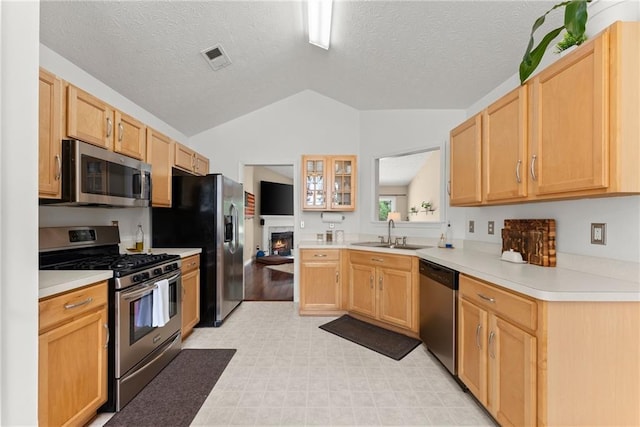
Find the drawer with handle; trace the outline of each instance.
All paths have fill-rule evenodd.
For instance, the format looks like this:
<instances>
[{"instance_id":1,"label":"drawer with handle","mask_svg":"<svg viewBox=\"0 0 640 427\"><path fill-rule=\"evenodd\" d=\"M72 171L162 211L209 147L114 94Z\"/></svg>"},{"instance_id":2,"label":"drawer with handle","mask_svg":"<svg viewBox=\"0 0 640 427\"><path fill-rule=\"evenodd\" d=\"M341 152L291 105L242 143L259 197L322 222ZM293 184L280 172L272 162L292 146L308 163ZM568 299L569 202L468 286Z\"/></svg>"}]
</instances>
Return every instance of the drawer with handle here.
<instances>
[{"instance_id":1,"label":"drawer with handle","mask_svg":"<svg viewBox=\"0 0 640 427\"><path fill-rule=\"evenodd\" d=\"M350 251L350 259L351 263L370 265L397 269L411 271L412 267L412 256L394 255L381 252L367 251Z\"/></svg>"},{"instance_id":2,"label":"drawer with handle","mask_svg":"<svg viewBox=\"0 0 640 427\"><path fill-rule=\"evenodd\" d=\"M537 305L535 301L499 288L491 285L486 284L476 279L461 274L459 278L459 296L475 303L480 306L492 311L501 316L518 324L522 327L532 330L535 330L537 326Z\"/></svg>"},{"instance_id":3,"label":"drawer with handle","mask_svg":"<svg viewBox=\"0 0 640 427\"><path fill-rule=\"evenodd\" d=\"M107 304L107 282L103 281L93 285L48 298L40 300L39 305L39 330L42 331L52 326L70 319L81 314L94 310Z\"/></svg>"},{"instance_id":4,"label":"drawer with handle","mask_svg":"<svg viewBox=\"0 0 640 427\"><path fill-rule=\"evenodd\" d=\"M183 273L186 273L193 270L199 269L200 263L200 255L198 254L199 255L194 255L187 257L182 260L181 267Z\"/></svg>"},{"instance_id":5,"label":"drawer with handle","mask_svg":"<svg viewBox=\"0 0 640 427\"><path fill-rule=\"evenodd\" d=\"M302 249L300 252L302 261L318 261L339 260L339 249Z\"/></svg>"}]
</instances>

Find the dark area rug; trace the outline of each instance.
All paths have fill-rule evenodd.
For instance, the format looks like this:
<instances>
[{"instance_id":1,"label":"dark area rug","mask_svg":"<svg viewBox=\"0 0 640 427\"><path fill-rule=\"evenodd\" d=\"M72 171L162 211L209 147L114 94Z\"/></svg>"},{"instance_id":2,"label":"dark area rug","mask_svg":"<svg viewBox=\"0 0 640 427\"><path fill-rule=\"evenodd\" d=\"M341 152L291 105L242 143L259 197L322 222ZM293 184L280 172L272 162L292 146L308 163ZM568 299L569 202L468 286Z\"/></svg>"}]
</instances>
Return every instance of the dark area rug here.
<instances>
[{"instance_id":1,"label":"dark area rug","mask_svg":"<svg viewBox=\"0 0 640 427\"><path fill-rule=\"evenodd\" d=\"M189 426L220 376L236 351L235 349L184 349L128 404L108 421L104 426Z\"/></svg>"},{"instance_id":2,"label":"dark area rug","mask_svg":"<svg viewBox=\"0 0 640 427\"><path fill-rule=\"evenodd\" d=\"M295 259L291 256L268 255L270 256L256 257L255 260L258 263L270 265L275 265L289 263L293 263Z\"/></svg>"},{"instance_id":3,"label":"dark area rug","mask_svg":"<svg viewBox=\"0 0 640 427\"><path fill-rule=\"evenodd\" d=\"M400 360L404 357L420 344L420 340L364 322L347 315L344 315L339 318L318 327L324 330L339 336L396 360Z\"/></svg>"}]
</instances>

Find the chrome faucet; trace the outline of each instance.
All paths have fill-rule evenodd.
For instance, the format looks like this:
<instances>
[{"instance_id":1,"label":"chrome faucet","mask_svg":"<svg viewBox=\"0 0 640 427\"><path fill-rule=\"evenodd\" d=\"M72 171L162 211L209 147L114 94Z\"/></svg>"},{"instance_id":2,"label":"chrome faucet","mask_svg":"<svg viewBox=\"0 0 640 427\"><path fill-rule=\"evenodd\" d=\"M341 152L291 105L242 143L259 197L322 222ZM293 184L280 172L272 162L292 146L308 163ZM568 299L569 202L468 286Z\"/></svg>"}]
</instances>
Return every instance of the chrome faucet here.
<instances>
[{"instance_id":1,"label":"chrome faucet","mask_svg":"<svg viewBox=\"0 0 640 427\"><path fill-rule=\"evenodd\" d=\"M391 229L392 227L395 228L395 223L393 219L389 219L388 222L388 237L387 242L390 246L391 244Z\"/></svg>"}]
</instances>

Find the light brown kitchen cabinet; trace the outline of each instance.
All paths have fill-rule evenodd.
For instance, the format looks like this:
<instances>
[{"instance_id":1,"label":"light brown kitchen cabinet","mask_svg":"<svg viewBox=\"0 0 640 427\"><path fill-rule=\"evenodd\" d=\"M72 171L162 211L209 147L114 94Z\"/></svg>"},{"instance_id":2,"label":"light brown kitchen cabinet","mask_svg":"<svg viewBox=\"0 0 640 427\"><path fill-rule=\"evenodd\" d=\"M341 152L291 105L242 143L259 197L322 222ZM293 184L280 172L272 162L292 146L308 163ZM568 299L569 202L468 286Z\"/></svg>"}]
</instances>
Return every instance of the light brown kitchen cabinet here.
<instances>
[{"instance_id":1,"label":"light brown kitchen cabinet","mask_svg":"<svg viewBox=\"0 0 640 427\"><path fill-rule=\"evenodd\" d=\"M303 210L332 211L352 211L356 210L357 168L356 155L336 155L332 156L320 155L303 155L302 160L303 170L302 174L303 190L302 196Z\"/></svg>"},{"instance_id":2,"label":"light brown kitchen cabinet","mask_svg":"<svg viewBox=\"0 0 640 427\"><path fill-rule=\"evenodd\" d=\"M177 168L196 175L206 175L209 171L209 159L196 152L190 148L175 141L174 145L175 149L174 154L174 166Z\"/></svg>"},{"instance_id":3,"label":"light brown kitchen cabinet","mask_svg":"<svg viewBox=\"0 0 640 427\"><path fill-rule=\"evenodd\" d=\"M200 319L200 254L183 258L181 267L182 277L182 328L181 333L183 341L191 333L195 325L199 323Z\"/></svg>"},{"instance_id":4,"label":"light brown kitchen cabinet","mask_svg":"<svg viewBox=\"0 0 640 427\"><path fill-rule=\"evenodd\" d=\"M521 199L527 196L527 97L527 90L526 86L521 87L509 93L483 111L482 118L483 181L485 187L483 192L487 203Z\"/></svg>"},{"instance_id":5,"label":"light brown kitchen cabinet","mask_svg":"<svg viewBox=\"0 0 640 427\"><path fill-rule=\"evenodd\" d=\"M418 262L416 257L377 252L359 251L349 251L349 276L348 311L355 313L404 329L410 330L417 333L418 324L417 315L417 300Z\"/></svg>"},{"instance_id":6,"label":"light brown kitchen cabinet","mask_svg":"<svg viewBox=\"0 0 640 427\"><path fill-rule=\"evenodd\" d=\"M342 300L341 249L300 249L300 304L299 311L301 315L336 315L342 313Z\"/></svg>"},{"instance_id":7,"label":"light brown kitchen cabinet","mask_svg":"<svg viewBox=\"0 0 640 427\"><path fill-rule=\"evenodd\" d=\"M537 381L537 348L535 332L537 327L537 302L519 295L498 289L468 276L460 275L458 311L458 362L459 378L498 421L501 425L528 426L536 425Z\"/></svg>"},{"instance_id":8,"label":"light brown kitchen cabinet","mask_svg":"<svg viewBox=\"0 0 640 427\"><path fill-rule=\"evenodd\" d=\"M478 114L462 123L450 132L450 178L449 189L451 206L478 205L482 200L482 115Z\"/></svg>"},{"instance_id":9,"label":"light brown kitchen cabinet","mask_svg":"<svg viewBox=\"0 0 640 427\"><path fill-rule=\"evenodd\" d=\"M146 148L146 126L142 123L134 118L115 109L114 116L115 129L114 146L114 151L139 160L145 160Z\"/></svg>"},{"instance_id":10,"label":"light brown kitchen cabinet","mask_svg":"<svg viewBox=\"0 0 640 427\"><path fill-rule=\"evenodd\" d=\"M39 426L84 425L96 414L96 410L107 400L107 348L109 336L107 314L107 282L102 282L63 294L40 300L39 307L39 379L38 412Z\"/></svg>"},{"instance_id":11,"label":"light brown kitchen cabinet","mask_svg":"<svg viewBox=\"0 0 640 427\"><path fill-rule=\"evenodd\" d=\"M146 161L152 165L151 178L152 176L152 206L157 207L171 207L172 191L172 177L173 155L173 141L164 135L156 131L151 128L147 128L147 140L146 144L147 150Z\"/></svg>"},{"instance_id":12,"label":"light brown kitchen cabinet","mask_svg":"<svg viewBox=\"0 0 640 427\"><path fill-rule=\"evenodd\" d=\"M62 122L63 118L62 109L62 97L63 83L59 78L45 70L40 69L39 78L39 144L38 148L39 160L39 197L57 199L61 197L61 177L62 161L61 156Z\"/></svg>"},{"instance_id":13,"label":"light brown kitchen cabinet","mask_svg":"<svg viewBox=\"0 0 640 427\"><path fill-rule=\"evenodd\" d=\"M114 120L113 109L106 103L92 95L72 85L68 85L67 90L67 124L66 135L71 138L76 138L80 140L106 149L113 150Z\"/></svg>"}]
</instances>

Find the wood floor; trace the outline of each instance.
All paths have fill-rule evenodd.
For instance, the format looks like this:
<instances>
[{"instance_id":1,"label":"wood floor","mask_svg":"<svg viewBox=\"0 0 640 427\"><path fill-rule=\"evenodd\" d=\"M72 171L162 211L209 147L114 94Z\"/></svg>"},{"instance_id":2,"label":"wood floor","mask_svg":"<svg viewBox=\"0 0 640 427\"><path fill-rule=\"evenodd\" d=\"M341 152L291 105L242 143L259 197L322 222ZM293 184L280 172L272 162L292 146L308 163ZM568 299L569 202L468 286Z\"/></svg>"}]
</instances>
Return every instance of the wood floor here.
<instances>
[{"instance_id":1,"label":"wood floor","mask_svg":"<svg viewBox=\"0 0 640 427\"><path fill-rule=\"evenodd\" d=\"M253 261L244 268L245 279L245 301L293 301L293 274L269 269L266 265Z\"/></svg>"}]
</instances>

